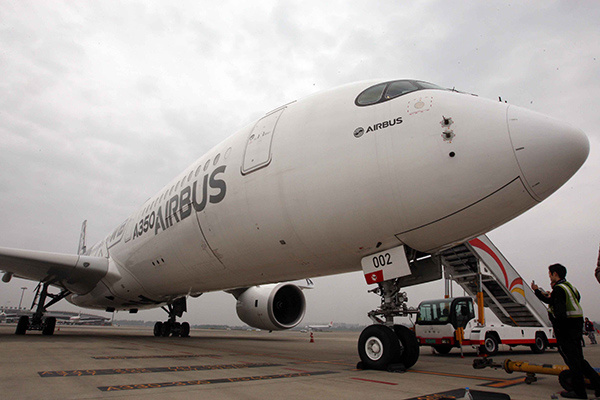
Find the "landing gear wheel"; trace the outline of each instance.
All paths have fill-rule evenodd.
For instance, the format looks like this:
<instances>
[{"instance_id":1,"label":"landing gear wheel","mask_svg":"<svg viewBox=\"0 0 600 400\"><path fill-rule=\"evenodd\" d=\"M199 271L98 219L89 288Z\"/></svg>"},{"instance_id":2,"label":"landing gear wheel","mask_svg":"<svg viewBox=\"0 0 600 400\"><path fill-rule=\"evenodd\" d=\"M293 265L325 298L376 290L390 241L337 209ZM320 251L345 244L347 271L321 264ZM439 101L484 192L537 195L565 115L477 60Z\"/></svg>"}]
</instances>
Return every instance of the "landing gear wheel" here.
<instances>
[{"instance_id":1,"label":"landing gear wheel","mask_svg":"<svg viewBox=\"0 0 600 400\"><path fill-rule=\"evenodd\" d=\"M26 334L27 329L29 326L29 317L27 316L21 316L18 321L18 323L16 329L15 334L20 335L22 335Z\"/></svg>"},{"instance_id":2,"label":"landing gear wheel","mask_svg":"<svg viewBox=\"0 0 600 400\"><path fill-rule=\"evenodd\" d=\"M484 343L480 348L480 352L482 352L490 356L492 356L498 353L499 347L499 343L495 336L491 335L488 335L485 339Z\"/></svg>"},{"instance_id":3,"label":"landing gear wheel","mask_svg":"<svg viewBox=\"0 0 600 400\"><path fill-rule=\"evenodd\" d=\"M162 325L161 336L166 337L170 336L171 332L171 323L169 322L164 322Z\"/></svg>"},{"instance_id":4,"label":"landing gear wheel","mask_svg":"<svg viewBox=\"0 0 600 400\"><path fill-rule=\"evenodd\" d=\"M387 370L390 364L398 363L400 354L400 343L394 331L386 326L376 324L369 326L363 330L359 338L358 345L358 352L364 369Z\"/></svg>"},{"instance_id":5,"label":"landing gear wheel","mask_svg":"<svg viewBox=\"0 0 600 400\"><path fill-rule=\"evenodd\" d=\"M394 331L396 335L402 346L402 354L400 355L399 362L403 364L406 369L412 367L417 361L419 357L420 353L419 343L413 331L405 326L401 325L394 325Z\"/></svg>"},{"instance_id":6,"label":"landing gear wheel","mask_svg":"<svg viewBox=\"0 0 600 400\"><path fill-rule=\"evenodd\" d=\"M535 338L535 340L534 344L530 346L533 353L538 354L544 353L546 349L546 342L545 337L541 334L537 334Z\"/></svg>"},{"instance_id":7,"label":"landing gear wheel","mask_svg":"<svg viewBox=\"0 0 600 400\"><path fill-rule=\"evenodd\" d=\"M189 323L185 322L184 321L181 325L180 332L180 336L183 337L189 337L190 335L190 327Z\"/></svg>"},{"instance_id":8,"label":"landing gear wheel","mask_svg":"<svg viewBox=\"0 0 600 400\"><path fill-rule=\"evenodd\" d=\"M162 335L162 331L163 323L159 321L160 322L156 322L154 326L153 333L155 337L158 337Z\"/></svg>"},{"instance_id":9,"label":"landing gear wheel","mask_svg":"<svg viewBox=\"0 0 600 400\"><path fill-rule=\"evenodd\" d=\"M47 317L44 322L43 324L42 333L44 335L53 335L55 328L56 322L56 318L54 317Z\"/></svg>"},{"instance_id":10,"label":"landing gear wheel","mask_svg":"<svg viewBox=\"0 0 600 400\"><path fill-rule=\"evenodd\" d=\"M447 345L436 345L432 347L440 354L445 355L449 353L451 351L452 347L453 346Z\"/></svg>"}]
</instances>

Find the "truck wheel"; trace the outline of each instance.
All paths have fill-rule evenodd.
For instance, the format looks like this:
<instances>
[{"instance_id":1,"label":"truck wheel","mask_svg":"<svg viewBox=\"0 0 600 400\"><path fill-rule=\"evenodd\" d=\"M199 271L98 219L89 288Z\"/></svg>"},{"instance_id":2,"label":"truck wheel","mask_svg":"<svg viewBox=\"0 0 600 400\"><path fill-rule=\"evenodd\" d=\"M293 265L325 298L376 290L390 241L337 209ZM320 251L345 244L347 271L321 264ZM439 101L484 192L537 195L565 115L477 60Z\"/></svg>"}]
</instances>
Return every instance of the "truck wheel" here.
<instances>
[{"instance_id":1,"label":"truck wheel","mask_svg":"<svg viewBox=\"0 0 600 400\"><path fill-rule=\"evenodd\" d=\"M402 353L399 359L400 363L404 364L405 368L407 369L413 366L417 361L419 357L420 353L419 343L414 332L405 326L401 325L394 325L394 331L398 339L402 345Z\"/></svg>"},{"instance_id":2,"label":"truck wheel","mask_svg":"<svg viewBox=\"0 0 600 400\"><path fill-rule=\"evenodd\" d=\"M432 347L434 347L434 348L438 353L443 355L447 354L451 351L452 347L453 346L447 345L437 345Z\"/></svg>"},{"instance_id":3,"label":"truck wheel","mask_svg":"<svg viewBox=\"0 0 600 400\"><path fill-rule=\"evenodd\" d=\"M358 352L364 369L386 370L390 364L397 363L400 355L400 345L395 333L387 326L374 324L369 326L363 330L359 338L358 345Z\"/></svg>"},{"instance_id":4,"label":"truck wheel","mask_svg":"<svg viewBox=\"0 0 600 400\"><path fill-rule=\"evenodd\" d=\"M544 334L538 333L535 338L535 343L530 346L533 353L537 354L541 354L545 352L546 348L546 339Z\"/></svg>"},{"instance_id":5,"label":"truck wheel","mask_svg":"<svg viewBox=\"0 0 600 400\"><path fill-rule=\"evenodd\" d=\"M498 353L499 345L499 343L495 335L487 335L485 339L484 344L481 348L480 350L490 356L492 356Z\"/></svg>"}]
</instances>

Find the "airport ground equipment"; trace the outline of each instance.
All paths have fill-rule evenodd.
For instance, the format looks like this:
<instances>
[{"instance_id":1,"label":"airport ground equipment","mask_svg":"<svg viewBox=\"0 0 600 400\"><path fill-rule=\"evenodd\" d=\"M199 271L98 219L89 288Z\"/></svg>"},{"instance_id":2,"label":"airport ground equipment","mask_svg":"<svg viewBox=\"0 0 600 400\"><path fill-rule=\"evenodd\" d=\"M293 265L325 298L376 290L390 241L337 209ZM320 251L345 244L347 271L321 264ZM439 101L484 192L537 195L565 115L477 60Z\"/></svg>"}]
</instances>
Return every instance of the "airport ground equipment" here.
<instances>
[{"instance_id":1,"label":"airport ground equipment","mask_svg":"<svg viewBox=\"0 0 600 400\"><path fill-rule=\"evenodd\" d=\"M568 391L573 390L570 371L568 366L564 365L540 364L535 364L522 361L514 361L506 358L502 363L496 363L492 358L485 357L473 360L473 368L478 369L490 368L499 369L504 369L507 373L522 372L526 373L525 383L530 384L537 381L536 374L551 375L558 376L559 382L562 388ZM586 377L585 382L587 387L592 388L589 381ZM598 372L600 373L600 368L593 368Z\"/></svg>"},{"instance_id":2,"label":"airport ground equipment","mask_svg":"<svg viewBox=\"0 0 600 400\"><path fill-rule=\"evenodd\" d=\"M500 344L506 344L510 346L527 345L536 353L541 353L549 346L553 346L556 342L546 309L528 285L524 284L522 278L485 234L474 239L444 251L439 256L444 267L446 279L455 281L471 296L477 299L477 316L474 311L473 302L470 297L449 298L421 302L416 328L416 333L421 345L430 345L443 354L449 352L452 348L464 345L479 346L480 350L490 355L496 354ZM484 306L489 307L502 323L498 324L487 324L484 317Z\"/></svg>"},{"instance_id":3,"label":"airport ground equipment","mask_svg":"<svg viewBox=\"0 0 600 400\"><path fill-rule=\"evenodd\" d=\"M553 328L547 327L534 327L512 326L491 323L480 324L476 317L474 303L472 297L459 297L434 300L427 300L420 303L415 329L417 337L421 345L432 346L439 354L447 354L453 347L473 346L483 353L493 355L498 352L500 343L512 346L529 346L534 353L543 353L547 347L555 345L556 341L553 337Z\"/></svg>"}]
</instances>

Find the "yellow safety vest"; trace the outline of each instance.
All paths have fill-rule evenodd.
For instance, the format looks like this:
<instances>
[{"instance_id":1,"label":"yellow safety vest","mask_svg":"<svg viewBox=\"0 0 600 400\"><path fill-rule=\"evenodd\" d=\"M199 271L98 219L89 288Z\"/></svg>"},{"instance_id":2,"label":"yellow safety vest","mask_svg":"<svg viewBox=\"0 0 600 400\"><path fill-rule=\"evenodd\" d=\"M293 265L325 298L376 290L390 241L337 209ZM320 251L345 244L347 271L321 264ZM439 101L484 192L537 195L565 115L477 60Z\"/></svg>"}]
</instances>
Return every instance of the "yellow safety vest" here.
<instances>
[{"instance_id":1,"label":"yellow safety vest","mask_svg":"<svg viewBox=\"0 0 600 400\"><path fill-rule=\"evenodd\" d=\"M578 299L580 295L576 288L573 287L569 282L565 281L555 286L560 286L565 293L566 297L566 313L568 318L574 318L583 317L583 311ZM549 311L554 315L554 311L552 307L549 307Z\"/></svg>"}]
</instances>

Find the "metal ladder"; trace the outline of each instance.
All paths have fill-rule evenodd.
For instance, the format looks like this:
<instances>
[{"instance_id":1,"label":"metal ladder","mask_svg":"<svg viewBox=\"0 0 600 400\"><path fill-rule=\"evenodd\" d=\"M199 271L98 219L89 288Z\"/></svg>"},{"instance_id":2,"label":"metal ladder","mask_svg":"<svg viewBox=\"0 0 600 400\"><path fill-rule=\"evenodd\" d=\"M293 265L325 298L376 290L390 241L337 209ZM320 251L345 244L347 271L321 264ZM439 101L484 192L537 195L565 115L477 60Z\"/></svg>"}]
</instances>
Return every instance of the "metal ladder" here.
<instances>
[{"instance_id":1,"label":"metal ladder","mask_svg":"<svg viewBox=\"0 0 600 400\"><path fill-rule=\"evenodd\" d=\"M483 293L485 306L490 308L503 324L513 326L551 326L547 314L545 306L537 298L529 286L523 282L519 274L497 249L486 235L482 235L477 238L444 251L440 253L441 259L446 275L456 282L471 296L476 296L480 286Z\"/></svg>"}]
</instances>

